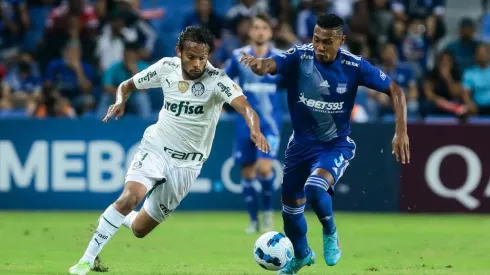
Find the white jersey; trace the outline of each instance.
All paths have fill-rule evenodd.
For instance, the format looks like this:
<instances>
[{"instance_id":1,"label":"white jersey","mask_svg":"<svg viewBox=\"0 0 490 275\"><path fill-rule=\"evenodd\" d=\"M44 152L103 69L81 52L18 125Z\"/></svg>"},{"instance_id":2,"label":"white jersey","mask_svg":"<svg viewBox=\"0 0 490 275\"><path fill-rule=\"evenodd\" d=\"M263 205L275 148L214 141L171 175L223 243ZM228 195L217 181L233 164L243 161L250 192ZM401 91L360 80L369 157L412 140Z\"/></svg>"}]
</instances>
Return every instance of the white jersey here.
<instances>
[{"instance_id":1,"label":"white jersey","mask_svg":"<svg viewBox=\"0 0 490 275\"><path fill-rule=\"evenodd\" d=\"M180 57L163 58L132 78L137 89L144 89L161 87L164 94L164 102L157 123L147 128L144 134L141 144L142 148L156 152L167 160L173 165L179 167L200 167L208 157L213 143L216 128L224 102L230 103L237 97L243 95L240 87L236 84L221 70L215 68L208 63L205 73L197 80L183 80Z\"/></svg>"}]
</instances>

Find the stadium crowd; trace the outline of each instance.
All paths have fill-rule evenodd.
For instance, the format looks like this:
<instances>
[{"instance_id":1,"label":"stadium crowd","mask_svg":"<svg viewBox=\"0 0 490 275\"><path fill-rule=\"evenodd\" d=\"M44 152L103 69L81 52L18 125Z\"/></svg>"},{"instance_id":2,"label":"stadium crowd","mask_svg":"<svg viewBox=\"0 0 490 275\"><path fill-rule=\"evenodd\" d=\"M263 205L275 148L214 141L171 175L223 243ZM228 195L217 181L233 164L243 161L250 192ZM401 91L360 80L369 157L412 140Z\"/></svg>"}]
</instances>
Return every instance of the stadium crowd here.
<instances>
[{"instance_id":1,"label":"stadium crowd","mask_svg":"<svg viewBox=\"0 0 490 275\"><path fill-rule=\"evenodd\" d=\"M260 13L269 13L274 19L274 45L284 51L293 45L310 42L317 15L323 12L333 12L346 20L347 37L345 48L355 54L361 55L379 66L406 90L409 116L413 121L433 115L440 115L461 118L490 115L490 48L485 42L490 32L487 21L476 18L463 18L459 24L459 36L454 40L446 40L445 0L239 0L154 1L149 0L0 0L0 117L102 117L113 100L118 84L163 56L173 56L177 33L186 26L200 24L207 26L215 36L217 48L211 62L219 68L225 65L233 50L247 44L247 35L251 17ZM359 87L357 103L352 115L356 122L376 121L392 118L391 103L386 95ZM152 116L161 109L162 93L156 90L135 92L128 103L127 114L144 117ZM179 3L188 5L191 9L177 8ZM486 10L486 0L481 7Z\"/></svg>"}]
</instances>

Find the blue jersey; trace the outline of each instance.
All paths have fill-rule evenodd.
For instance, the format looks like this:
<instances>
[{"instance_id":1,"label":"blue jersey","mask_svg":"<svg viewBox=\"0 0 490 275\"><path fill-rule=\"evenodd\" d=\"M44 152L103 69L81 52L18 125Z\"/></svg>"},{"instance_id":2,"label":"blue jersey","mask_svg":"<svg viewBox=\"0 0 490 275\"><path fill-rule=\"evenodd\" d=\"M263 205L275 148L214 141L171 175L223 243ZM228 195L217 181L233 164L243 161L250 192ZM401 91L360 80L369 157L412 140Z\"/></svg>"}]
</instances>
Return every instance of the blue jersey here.
<instances>
[{"instance_id":1,"label":"blue jersey","mask_svg":"<svg viewBox=\"0 0 490 275\"><path fill-rule=\"evenodd\" d=\"M363 86L383 92L387 91L391 78L372 65L364 58L354 55L347 51L340 49L334 61L328 64L322 63L316 59L312 43L294 47L283 53L273 56L277 67L277 73L281 74L287 83L288 95L288 102L295 140L303 145L321 145L339 137L346 137L351 133L350 116L353 108L358 86Z\"/></svg>"},{"instance_id":2,"label":"blue jersey","mask_svg":"<svg viewBox=\"0 0 490 275\"><path fill-rule=\"evenodd\" d=\"M261 127L268 128L276 135L278 135L282 116L281 107L280 96L278 93L278 84L282 78L278 75L273 76L271 75L259 76L255 74L248 68L242 65L239 61L239 58L243 55L239 52L244 51L253 56L255 55L252 46L247 46L234 50L229 63L225 70L228 76L232 79L238 78L238 82L242 89L244 94L252 107L258 114L260 119ZM270 47L268 52L265 57L269 57L281 53L281 51L272 47Z\"/></svg>"}]
</instances>

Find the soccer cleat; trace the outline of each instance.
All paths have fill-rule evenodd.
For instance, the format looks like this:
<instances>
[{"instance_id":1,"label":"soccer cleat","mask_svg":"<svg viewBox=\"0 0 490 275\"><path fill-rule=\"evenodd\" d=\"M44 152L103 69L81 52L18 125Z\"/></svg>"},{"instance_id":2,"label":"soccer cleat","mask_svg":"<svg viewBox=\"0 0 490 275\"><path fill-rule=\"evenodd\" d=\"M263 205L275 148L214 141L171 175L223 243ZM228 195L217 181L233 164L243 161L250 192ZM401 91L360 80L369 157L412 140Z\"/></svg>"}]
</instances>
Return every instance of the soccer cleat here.
<instances>
[{"instance_id":1,"label":"soccer cleat","mask_svg":"<svg viewBox=\"0 0 490 275\"><path fill-rule=\"evenodd\" d=\"M72 275L86 275L91 269L90 263L88 261L84 261L80 260L76 265L72 266L69 270L69 274Z\"/></svg>"},{"instance_id":2,"label":"soccer cleat","mask_svg":"<svg viewBox=\"0 0 490 275\"><path fill-rule=\"evenodd\" d=\"M261 228L262 232L266 232L273 231L273 212L271 211L267 211L263 212L263 219L261 224Z\"/></svg>"},{"instance_id":3,"label":"soccer cleat","mask_svg":"<svg viewBox=\"0 0 490 275\"><path fill-rule=\"evenodd\" d=\"M302 267L306 266L310 266L315 263L316 257L315 253L310 248L310 253L303 259L296 259L294 256L293 258L285 267L278 272L278 275L281 274L297 274Z\"/></svg>"},{"instance_id":4,"label":"soccer cleat","mask_svg":"<svg viewBox=\"0 0 490 275\"><path fill-rule=\"evenodd\" d=\"M328 266L333 266L337 264L341 257L341 252L339 244L338 235L336 230L334 234L329 235L325 233L323 233L323 239L324 255L325 261Z\"/></svg>"},{"instance_id":5,"label":"soccer cleat","mask_svg":"<svg viewBox=\"0 0 490 275\"><path fill-rule=\"evenodd\" d=\"M248 234L253 234L258 233L259 229L258 223L256 222L251 222L245 230L245 233Z\"/></svg>"}]
</instances>

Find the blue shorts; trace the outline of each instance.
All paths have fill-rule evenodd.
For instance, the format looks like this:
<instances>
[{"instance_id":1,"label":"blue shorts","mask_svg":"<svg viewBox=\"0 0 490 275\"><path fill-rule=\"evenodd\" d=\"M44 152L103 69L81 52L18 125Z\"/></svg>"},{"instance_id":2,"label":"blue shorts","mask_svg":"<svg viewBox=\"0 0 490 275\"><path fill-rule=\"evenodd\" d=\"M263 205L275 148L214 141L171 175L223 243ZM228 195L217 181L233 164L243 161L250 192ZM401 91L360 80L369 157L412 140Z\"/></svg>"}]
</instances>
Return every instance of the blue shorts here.
<instances>
[{"instance_id":1,"label":"blue shorts","mask_svg":"<svg viewBox=\"0 0 490 275\"><path fill-rule=\"evenodd\" d=\"M320 168L324 169L330 172L334 178L335 183L341 178L350 161L354 158L356 146L353 140L348 137L341 137L333 140L322 146L310 147L305 146L299 143L292 137L288 145L285 156L284 165L284 173L282 187L282 197L290 199L300 199L305 198L304 186L308 178L315 169ZM335 193L333 184L328 191L332 195Z\"/></svg>"},{"instance_id":2,"label":"blue shorts","mask_svg":"<svg viewBox=\"0 0 490 275\"><path fill-rule=\"evenodd\" d=\"M236 135L233 154L235 159L235 163L241 165L245 165L255 163L259 159L276 159L279 150L280 140L280 136L278 133L278 129L273 130L270 126L261 124L261 130L264 136L265 136L271 147L271 151L269 153L265 153L257 149L254 144L250 138L250 132L247 125L237 124L236 131Z\"/></svg>"}]
</instances>

